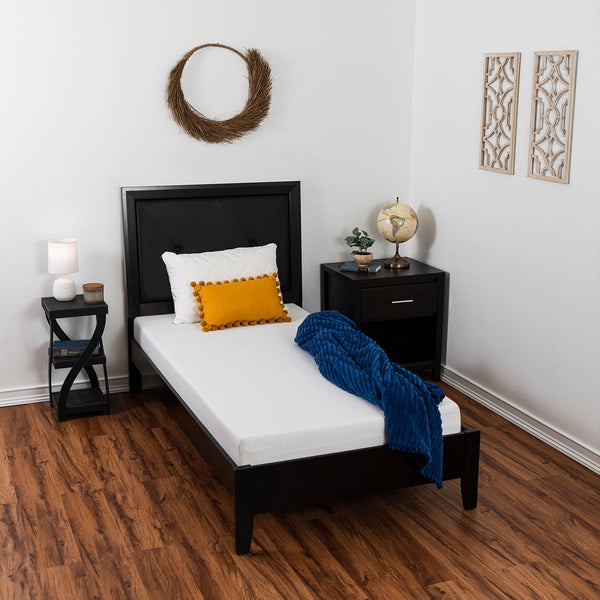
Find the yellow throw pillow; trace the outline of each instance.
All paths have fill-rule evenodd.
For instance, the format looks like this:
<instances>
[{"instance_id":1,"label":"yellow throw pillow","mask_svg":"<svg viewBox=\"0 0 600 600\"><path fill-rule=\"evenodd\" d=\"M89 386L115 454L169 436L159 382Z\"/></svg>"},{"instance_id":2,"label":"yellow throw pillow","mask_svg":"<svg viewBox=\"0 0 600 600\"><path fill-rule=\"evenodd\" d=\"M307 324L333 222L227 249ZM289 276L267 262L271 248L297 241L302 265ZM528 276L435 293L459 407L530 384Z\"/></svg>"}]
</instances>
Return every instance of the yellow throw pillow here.
<instances>
[{"instance_id":1,"label":"yellow throw pillow","mask_svg":"<svg viewBox=\"0 0 600 600\"><path fill-rule=\"evenodd\" d=\"M280 293L277 273L270 275L237 279L221 282L191 282L196 300L199 304L198 308L201 324L203 331L213 331L230 327L292 321L284 307Z\"/></svg>"}]
</instances>

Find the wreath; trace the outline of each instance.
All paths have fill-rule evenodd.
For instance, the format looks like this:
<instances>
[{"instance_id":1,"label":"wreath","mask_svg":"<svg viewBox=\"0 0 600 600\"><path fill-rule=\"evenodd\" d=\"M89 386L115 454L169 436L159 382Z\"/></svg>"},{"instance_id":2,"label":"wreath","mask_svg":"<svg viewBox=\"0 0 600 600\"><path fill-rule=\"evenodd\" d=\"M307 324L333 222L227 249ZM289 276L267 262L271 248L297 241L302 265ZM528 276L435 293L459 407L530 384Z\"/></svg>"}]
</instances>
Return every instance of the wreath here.
<instances>
[{"instance_id":1,"label":"wreath","mask_svg":"<svg viewBox=\"0 0 600 600\"><path fill-rule=\"evenodd\" d=\"M258 126L268 113L270 105L272 83L270 66L257 49L248 49L246 55L231 47L216 43L209 43L194 48L185 54L170 73L167 91L167 99L168 105L176 122L192 137L210 143L232 142ZM190 57L197 51L207 47L215 47L227 49L239 55L246 63L248 71L249 92L245 107L240 113L231 118L222 121L209 119L204 116L186 101L181 85L181 77L185 66Z\"/></svg>"}]
</instances>

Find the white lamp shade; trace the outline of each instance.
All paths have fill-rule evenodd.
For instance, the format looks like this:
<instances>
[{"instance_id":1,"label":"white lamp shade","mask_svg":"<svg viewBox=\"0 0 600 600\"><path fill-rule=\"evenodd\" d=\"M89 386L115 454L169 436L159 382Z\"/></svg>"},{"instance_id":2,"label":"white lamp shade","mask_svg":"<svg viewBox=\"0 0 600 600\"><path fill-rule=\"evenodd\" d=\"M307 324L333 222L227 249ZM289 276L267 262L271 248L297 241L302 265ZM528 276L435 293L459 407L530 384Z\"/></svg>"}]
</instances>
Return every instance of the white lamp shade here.
<instances>
[{"instance_id":1,"label":"white lamp shade","mask_svg":"<svg viewBox=\"0 0 600 600\"><path fill-rule=\"evenodd\" d=\"M48 241L48 272L52 274L66 274L78 272L77 243L75 239L58 239Z\"/></svg>"}]
</instances>

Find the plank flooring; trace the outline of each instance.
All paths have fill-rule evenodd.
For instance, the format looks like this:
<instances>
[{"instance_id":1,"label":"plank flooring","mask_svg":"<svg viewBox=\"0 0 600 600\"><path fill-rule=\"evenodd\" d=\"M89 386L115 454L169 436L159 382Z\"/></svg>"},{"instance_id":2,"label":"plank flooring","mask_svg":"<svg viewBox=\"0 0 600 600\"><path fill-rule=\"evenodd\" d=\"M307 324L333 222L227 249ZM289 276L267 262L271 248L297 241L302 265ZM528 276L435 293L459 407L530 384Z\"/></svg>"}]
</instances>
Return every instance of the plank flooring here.
<instances>
[{"instance_id":1,"label":"plank flooring","mask_svg":"<svg viewBox=\"0 0 600 600\"><path fill-rule=\"evenodd\" d=\"M479 507L472 511L462 511L458 481L446 482L442 491L428 485L345 502L256 516L251 554L236 556L233 543L233 501L174 422L155 391L114 396L114 414L59 422L47 403L0 408L0 599L81 600L96 599L175 600L299 599L368 600L440 599L589 600L600 599L600 477L460 394L442 385L460 405L464 422L482 430Z\"/></svg>"}]
</instances>

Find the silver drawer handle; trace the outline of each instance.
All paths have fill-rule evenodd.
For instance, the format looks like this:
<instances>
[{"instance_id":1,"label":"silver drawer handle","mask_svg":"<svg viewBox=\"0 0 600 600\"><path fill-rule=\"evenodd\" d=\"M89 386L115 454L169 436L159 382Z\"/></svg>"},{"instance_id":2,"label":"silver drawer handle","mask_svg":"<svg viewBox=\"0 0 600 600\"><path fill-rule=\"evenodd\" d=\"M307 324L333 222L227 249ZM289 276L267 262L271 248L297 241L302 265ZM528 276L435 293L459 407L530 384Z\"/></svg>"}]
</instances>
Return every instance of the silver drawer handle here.
<instances>
[{"instance_id":1,"label":"silver drawer handle","mask_svg":"<svg viewBox=\"0 0 600 600\"><path fill-rule=\"evenodd\" d=\"M408 299L406 300L395 300L391 301L392 304L409 303L411 303L415 301L412 299Z\"/></svg>"}]
</instances>

